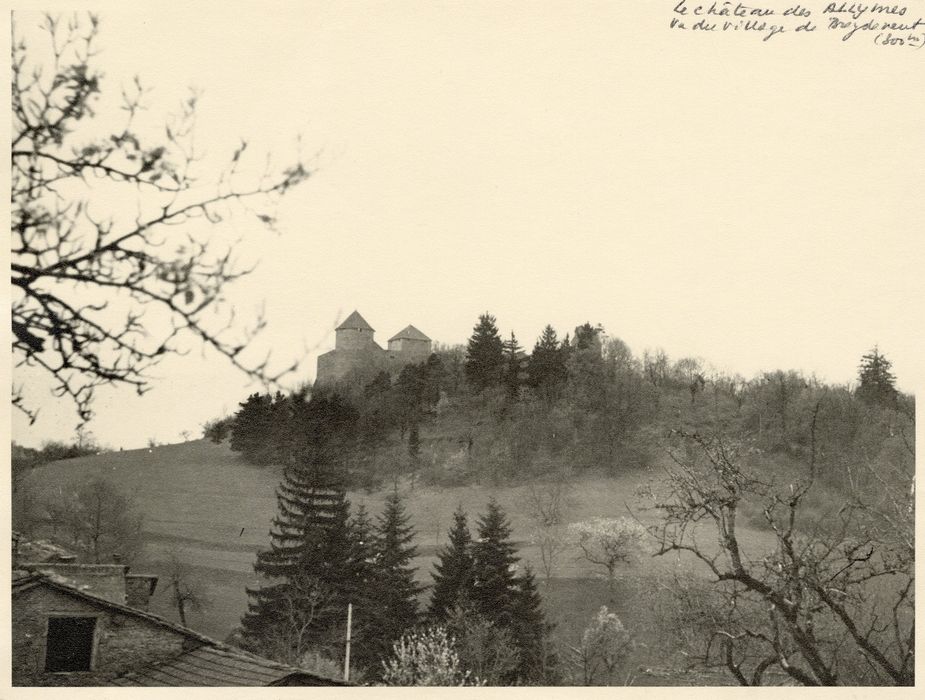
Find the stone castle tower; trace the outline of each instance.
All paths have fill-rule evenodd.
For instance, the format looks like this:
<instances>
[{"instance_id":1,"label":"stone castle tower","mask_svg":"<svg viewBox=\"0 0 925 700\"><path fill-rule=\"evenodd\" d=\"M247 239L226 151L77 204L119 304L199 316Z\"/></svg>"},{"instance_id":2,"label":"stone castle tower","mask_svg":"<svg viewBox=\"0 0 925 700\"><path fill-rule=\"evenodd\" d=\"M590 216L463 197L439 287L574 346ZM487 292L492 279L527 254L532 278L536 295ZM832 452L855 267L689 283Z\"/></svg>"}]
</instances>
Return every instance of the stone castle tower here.
<instances>
[{"instance_id":1,"label":"stone castle tower","mask_svg":"<svg viewBox=\"0 0 925 700\"><path fill-rule=\"evenodd\" d=\"M343 379L368 380L383 370L395 375L405 364L414 364L426 361L431 353L432 344L431 339L410 324L389 339L387 349L383 349L374 339L374 328L355 310L335 330L335 349L319 355L317 363L316 384L331 384Z\"/></svg>"}]
</instances>

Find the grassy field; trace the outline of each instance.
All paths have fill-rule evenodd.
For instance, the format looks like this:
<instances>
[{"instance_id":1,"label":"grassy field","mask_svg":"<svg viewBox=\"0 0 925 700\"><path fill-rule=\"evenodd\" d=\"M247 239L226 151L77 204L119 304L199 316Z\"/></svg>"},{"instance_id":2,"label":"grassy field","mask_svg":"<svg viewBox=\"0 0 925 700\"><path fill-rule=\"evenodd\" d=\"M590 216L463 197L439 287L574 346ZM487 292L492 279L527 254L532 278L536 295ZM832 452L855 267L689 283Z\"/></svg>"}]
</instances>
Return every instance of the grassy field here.
<instances>
[{"instance_id":1,"label":"grassy field","mask_svg":"<svg viewBox=\"0 0 925 700\"><path fill-rule=\"evenodd\" d=\"M146 550L133 569L163 576L168 552L177 551L206 588L212 604L204 614L192 614L190 626L221 640L232 630L247 607L245 588L258 582L251 569L257 550L268 546L271 520L276 512L275 488L281 475L276 469L250 466L224 446L201 440L182 444L104 454L54 463L37 468L28 477L37 490L50 497L94 476L104 476L134 497L145 518ZM688 565L672 557L644 557L639 563L623 568L612 593L574 548L563 553L550 585L540 582L549 619L556 623L556 635L562 643L573 644L601 605L608 605L641 640L652 626L648 611L638 604L638 592L678 565ZM438 550L445 542L453 511L460 505L469 512L471 527L491 496L495 498L510 517L520 559L531 565L541 581L538 549L530 540L531 528L526 487L470 486L446 488L419 487L404 494L417 535L419 580L428 584ZM566 523L597 516L614 517L627 514L627 505L633 506L635 489L651 475L635 471L616 478L585 478L572 484L563 515ZM364 503L373 516L380 512L386 492L349 494L353 504ZM175 620L166 586L157 591L152 610ZM746 547L766 547L763 533L745 528L739 532Z\"/></svg>"}]
</instances>

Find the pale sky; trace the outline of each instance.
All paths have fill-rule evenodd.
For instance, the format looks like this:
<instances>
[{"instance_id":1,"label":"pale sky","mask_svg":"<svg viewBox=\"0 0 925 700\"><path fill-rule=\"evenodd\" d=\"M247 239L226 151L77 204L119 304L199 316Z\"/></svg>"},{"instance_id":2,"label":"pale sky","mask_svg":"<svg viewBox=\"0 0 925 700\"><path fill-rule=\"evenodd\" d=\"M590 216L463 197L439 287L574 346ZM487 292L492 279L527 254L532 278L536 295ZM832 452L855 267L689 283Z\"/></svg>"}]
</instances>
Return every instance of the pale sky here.
<instances>
[{"instance_id":1,"label":"pale sky","mask_svg":"<svg viewBox=\"0 0 925 700\"><path fill-rule=\"evenodd\" d=\"M855 380L858 358L876 343L891 360L903 390L923 385L923 183L925 179L925 54L821 35L806 39L784 34L764 43L753 37L670 32L671 2L156 3L131 10L103 4L99 60L112 87L138 74L154 89L151 114L169 112L190 84L204 90L198 120L200 142L219 163L245 137L253 150L272 150L284 161L297 133L318 171L282 205L278 237L240 220L233 225L253 241L240 254L261 266L235 293L242 315L264 302L270 323L258 349L272 348L281 361L312 347L299 378L312 379L317 354L333 347L333 325L356 307L372 325L380 343L410 322L439 342L464 343L480 313L489 311L529 349L547 322L563 335L585 321L601 324L640 356L645 348L663 347L671 357L700 356L721 370L751 376L762 370L795 368L838 384ZM152 391L140 398L127 389L100 392L90 429L102 443L118 448L177 441L185 429L198 436L204 421L231 411L254 387L219 358L195 352L160 364ZM73 407L38 390L42 412L34 427L14 413L13 438L26 445L71 437L76 420ZM33 376L14 377L40 389Z\"/></svg>"}]
</instances>

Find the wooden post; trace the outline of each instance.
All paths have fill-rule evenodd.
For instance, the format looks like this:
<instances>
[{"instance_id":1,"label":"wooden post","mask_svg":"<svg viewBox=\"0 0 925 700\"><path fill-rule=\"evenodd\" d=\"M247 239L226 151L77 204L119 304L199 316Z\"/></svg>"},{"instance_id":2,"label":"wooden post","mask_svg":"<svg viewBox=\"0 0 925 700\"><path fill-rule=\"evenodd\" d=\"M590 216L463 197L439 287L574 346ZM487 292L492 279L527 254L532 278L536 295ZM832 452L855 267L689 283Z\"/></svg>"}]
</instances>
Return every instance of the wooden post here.
<instances>
[{"instance_id":1,"label":"wooden post","mask_svg":"<svg viewBox=\"0 0 925 700\"><path fill-rule=\"evenodd\" d=\"M352 616L352 603L348 603L347 620L347 630L345 651L344 674L344 681L349 683L350 669L350 656L351 638Z\"/></svg>"}]
</instances>

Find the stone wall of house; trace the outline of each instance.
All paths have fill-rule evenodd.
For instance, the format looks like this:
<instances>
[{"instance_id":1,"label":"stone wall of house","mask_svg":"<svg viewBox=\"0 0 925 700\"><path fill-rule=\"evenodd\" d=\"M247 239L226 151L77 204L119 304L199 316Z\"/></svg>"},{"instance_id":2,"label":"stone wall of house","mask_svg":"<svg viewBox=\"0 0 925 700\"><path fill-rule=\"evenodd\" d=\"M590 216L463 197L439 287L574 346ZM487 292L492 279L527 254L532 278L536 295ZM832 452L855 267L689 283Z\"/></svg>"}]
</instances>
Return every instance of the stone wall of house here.
<instances>
[{"instance_id":1,"label":"stone wall of house","mask_svg":"<svg viewBox=\"0 0 925 700\"><path fill-rule=\"evenodd\" d=\"M197 642L180 633L146 620L60 592L48 586L40 585L15 594L12 607L12 681L14 686L31 686L100 685L115 677L140 666L181 653L186 645ZM45 672L45 640L49 615L84 616L96 616L95 646L91 672L51 673Z\"/></svg>"},{"instance_id":2,"label":"stone wall of house","mask_svg":"<svg viewBox=\"0 0 925 700\"><path fill-rule=\"evenodd\" d=\"M112 564L98 564L56 563L46 563L26 564L30 569L47 574L58 581L101 598L123 605L127 604L126 589L126 576L129 569L128 565Z\"/></svg>"}]
</instances>

